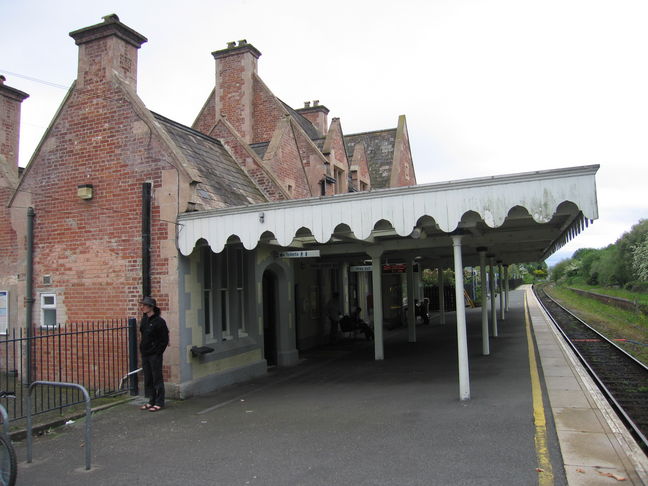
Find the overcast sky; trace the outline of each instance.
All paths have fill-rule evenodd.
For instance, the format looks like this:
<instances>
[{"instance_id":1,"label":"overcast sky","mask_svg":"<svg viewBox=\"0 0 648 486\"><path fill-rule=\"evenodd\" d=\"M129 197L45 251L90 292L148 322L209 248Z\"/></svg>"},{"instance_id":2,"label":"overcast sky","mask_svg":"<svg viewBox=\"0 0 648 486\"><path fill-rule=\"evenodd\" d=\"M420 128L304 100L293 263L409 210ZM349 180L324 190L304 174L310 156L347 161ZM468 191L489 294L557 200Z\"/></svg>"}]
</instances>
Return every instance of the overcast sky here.
<instances>
[{"instance_id":1,"label":"overcast sky","mask_svg":"<svg viewBox=\"0 0 648 486\"><path fill-rule=\"evenodd\" d=\"M101 22L104 15L116 12L121 21L149 39L139 52L138 93L149 109L190 126L214 85L214 62L211 52L225 48L228 41L246 39L262 52L258 72L276 96L296 108L315 98L330 109L329 117L340 117L345 134L395 127L399 115L406 114L418 183L425 183L600 163L597 179L599 219L549 260L551 265L582 247L602 248L613 242L641 218L648 218L648 2L644 0L541 0L424 0L356 0L312 2L306 0L148 1L0 0L0 73L7 77L6 84L31 94L23 104L20 165L26 165L67 90L24 78L29 77L68 88L76 76L78 49L68 32Z\"/></svg>"}]
</instances>

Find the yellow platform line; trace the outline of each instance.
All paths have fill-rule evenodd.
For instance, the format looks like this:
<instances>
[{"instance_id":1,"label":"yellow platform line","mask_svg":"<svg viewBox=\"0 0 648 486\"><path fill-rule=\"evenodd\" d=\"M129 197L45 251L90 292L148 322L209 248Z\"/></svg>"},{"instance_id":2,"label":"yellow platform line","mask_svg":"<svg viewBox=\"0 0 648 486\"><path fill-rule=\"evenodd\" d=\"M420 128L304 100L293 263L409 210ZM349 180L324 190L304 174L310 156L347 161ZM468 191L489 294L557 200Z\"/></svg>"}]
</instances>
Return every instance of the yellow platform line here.
<instances>
[{"instance_id":1,"label":"yellow platform line","mask_svg":"<svg viewBox=\"0 0 648 486\"><path fill-rule=\"evenodd\" d=\"M527 302L527 297L525 293L524 300L524 308L530 370L532 390L532 396L534 416L535 434L535 446L538 465L538 482L539 486L554 486L554 479L547 442L547 437L546 420L539 374L537 360L531 332L531 324Z\"/></svg>"}]
</instances>

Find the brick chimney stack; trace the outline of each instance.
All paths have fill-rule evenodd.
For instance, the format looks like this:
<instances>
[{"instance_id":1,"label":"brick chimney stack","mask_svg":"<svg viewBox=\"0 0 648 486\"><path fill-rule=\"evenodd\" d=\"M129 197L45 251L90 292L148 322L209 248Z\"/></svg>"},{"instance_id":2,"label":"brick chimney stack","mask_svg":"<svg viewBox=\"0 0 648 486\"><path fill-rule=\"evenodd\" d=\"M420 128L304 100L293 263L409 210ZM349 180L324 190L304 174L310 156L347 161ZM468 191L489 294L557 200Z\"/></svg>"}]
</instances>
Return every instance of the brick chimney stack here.
<instances>
[{"instance_id":1,"label":"brick chimney stack","mask_svg":"<svg viewBox=\"0 0 648 486\"><path fill-rule=\"evenodd\" d=\"M79 55L77 85L79 89L91 88L110 81L113 71L117 73L136 90L137 80L137 51L147 39L132 29L120 22L117 15L113 14L103 17L104 22L74 31L69 34L79 47Z\"/></svg>"},{"instance_id":2,"label":"brick chimney stack","mask_svg":"<svg viewBox=\"0 0 648 486\"><path fill-rule=\"evenodd\" d=\"M4 84L6 80L5 76L0 75L0 162L6 165L7 169L17 177L18 173L19 140L20 126L21 102L29 96L28 94L8 86Z\"/></svg>"},{"instance_id":3,"label":"brick chimney stack","mask_svg":"<svg viewBox=\"0 0 648 486\"><path fill-rule=\"evenodd\" d=\"M304 102L304 107L296 110L300 114L310 121L319 132L324 136L326 136L328 128L327 116L329 111L324 105L320 105L318 100L313 100L312 104L308 101Z\"/></svg>"},{"instance_id":4,"label":"brick chimney stack","mask_svg":"<svg viewBox=\"0 0 648 486\"><path fill-rule=\"evenodd\" d=\"M213 52L212 54L216 62L215 87L215 108L216 120L224 115L228 121L237 131L240 136L248 143L252 143L253 133L253 91L254 87L253 77L257 72L257 61L261 54L256 48L245 40L241 40L237 42L229 42L226 49Z\"/></svg>"}]
</instances>

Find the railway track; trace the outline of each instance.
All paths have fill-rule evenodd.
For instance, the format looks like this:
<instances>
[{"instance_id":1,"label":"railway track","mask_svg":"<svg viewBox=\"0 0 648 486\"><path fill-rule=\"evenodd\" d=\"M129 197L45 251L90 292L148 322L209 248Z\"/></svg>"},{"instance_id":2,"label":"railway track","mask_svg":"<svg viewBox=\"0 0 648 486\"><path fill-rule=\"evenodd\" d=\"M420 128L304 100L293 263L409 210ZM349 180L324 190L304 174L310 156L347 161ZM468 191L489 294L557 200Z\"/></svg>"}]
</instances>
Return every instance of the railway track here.
<instances>
[{"instance_id":1,"label":"railway track","mask_svg":"<svg viewBox=\"0 0 648 486\"><path fill-rule=\"evenodd\" d=\"M547 295L543 289L534 287L534 291L539 301L598 385L603 393L633 434L645 452L648 453L648 367L640 362Z\"/></svg>"}]
</instances>

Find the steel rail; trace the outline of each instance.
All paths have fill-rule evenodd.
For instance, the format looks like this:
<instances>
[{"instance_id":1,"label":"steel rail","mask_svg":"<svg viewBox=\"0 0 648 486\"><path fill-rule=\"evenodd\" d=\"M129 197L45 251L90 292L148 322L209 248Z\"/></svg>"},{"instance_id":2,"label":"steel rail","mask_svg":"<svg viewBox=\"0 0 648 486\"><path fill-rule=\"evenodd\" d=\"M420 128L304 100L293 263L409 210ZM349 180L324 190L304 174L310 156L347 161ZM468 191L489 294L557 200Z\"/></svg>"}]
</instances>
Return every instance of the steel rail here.
<instances>
[{"instance_id":1,"label":"steel rail","mask_svg":"<svg viewBox=\"0 0 648 486\"><path fill-rule=\"evenodd\" d=\"M558 330L563 336L590 375L595 381L613 407L620 415L626 424L631 428L634 433L636 438L640 441L644 451L648 451L648 440L646 437L606 385L603 380L585 358L571 339L558 323L556 318L545 305L539 297L538 301ZM550 300L567 314L589 330L595 334L612 347L613 351L619 353L625 358L630 360L644 370L648 375L648 366L638 360L616 344L570 311L547 294L543 289L539 290L534 287L536 294L541 290L546 298Z\"/></svg>"}]
</instances>

